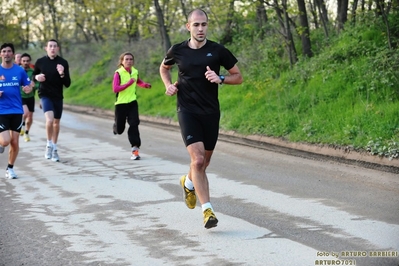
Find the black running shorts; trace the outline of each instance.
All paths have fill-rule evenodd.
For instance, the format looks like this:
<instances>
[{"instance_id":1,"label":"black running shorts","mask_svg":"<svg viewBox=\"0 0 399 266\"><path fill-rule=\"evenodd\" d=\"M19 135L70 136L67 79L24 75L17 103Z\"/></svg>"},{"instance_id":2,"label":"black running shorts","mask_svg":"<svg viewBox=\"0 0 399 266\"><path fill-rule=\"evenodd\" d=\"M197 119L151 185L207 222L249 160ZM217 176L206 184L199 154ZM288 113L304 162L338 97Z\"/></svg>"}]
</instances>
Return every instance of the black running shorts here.
<instances>
[{"instance_id":1,"label":"black running shorts","mask_svg":"<svg viewBox=\"0 0 399 266\"><path fill-rule=\"evenodd\" d=\"M21 131L22 125L22 120L23 115L21 114L3 114L5 115L0 115L0 132L2 132L8 130L19 132Z\"/></svg>"},{"instance_id":2,"label":"black running shorts","mask_svg":"<svg viewBox=\"0 0 399 266\"><path fill-rule=\"evenodd\" d=\"M182 137L186 147L190 145L197 142L203 142L205 149L209 151L214 150L218 137L219 131L219 127L220 113L207 115L189 113L180 111L178 114L178 118Z\"/></svg>"},{"instance_id":3,"label":"black running shorts","mask_svg":"<svg viewBox=\"0 0 399 266\"><path fill-rule=\"evenodd\" d=\"M23 105L27 105L29 112L34 112L35 102L35 97L30 97L28 98L22 98L22 103Z\"/></svg>"}]
</instances>

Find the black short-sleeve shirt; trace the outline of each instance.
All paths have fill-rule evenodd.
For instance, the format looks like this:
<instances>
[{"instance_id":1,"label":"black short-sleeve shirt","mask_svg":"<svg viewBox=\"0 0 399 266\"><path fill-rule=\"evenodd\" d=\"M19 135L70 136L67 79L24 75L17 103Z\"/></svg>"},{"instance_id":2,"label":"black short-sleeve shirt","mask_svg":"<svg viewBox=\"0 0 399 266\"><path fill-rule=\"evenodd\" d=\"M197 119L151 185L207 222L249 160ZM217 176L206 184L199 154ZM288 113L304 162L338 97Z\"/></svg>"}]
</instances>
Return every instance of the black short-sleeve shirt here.
<instances>
[{"instance_id":1,"label":"black short-sleeve shirt","mask_svg":"<svg viewBox=\"0 0 399 266\"><path fill-rule=\"evenodd\" d=\"M172 46L167 53L164 59L164 65L171 65L176 64L178 67L178 78L177 111L185 111L198 114L214 114L220 112L218 96L218 84L209 82L205 76L207 65L212 70L219 74L221 66L229 71L238 61L230 51L222 45L212 41L208 40L204 46L199 49L193 49L188 46L188 40Z\"/></svg>"}]
</instances>

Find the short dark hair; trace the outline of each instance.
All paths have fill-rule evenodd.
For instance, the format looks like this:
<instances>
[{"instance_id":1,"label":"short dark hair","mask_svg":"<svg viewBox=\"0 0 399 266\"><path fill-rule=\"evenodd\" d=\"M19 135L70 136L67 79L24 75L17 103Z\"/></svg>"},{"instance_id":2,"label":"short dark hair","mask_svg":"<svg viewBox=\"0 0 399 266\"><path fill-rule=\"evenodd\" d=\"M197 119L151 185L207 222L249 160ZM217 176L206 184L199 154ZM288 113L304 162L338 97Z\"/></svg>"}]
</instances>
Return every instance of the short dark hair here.
<instances>
[{"instance_id":1,"label":"short dark hair","mask_svg":"<svg viewBox=\"0 0 399 266\"><path fill-rule=\"evenodd\" d=\"M58 47L59 45L59 44L57 40L55 39L51 39L47 42L46 46L47 46L49 42L56 42Z\"/></svg>"},{"instance_id":2,"label":"short dark hair","mask_svg":"<svg viewBox=\"0 0 399 266\"><path fill-rule=\"evenodd\" d=\"M202 13L206 16L207 22L208 20L208 16L206 12L203 9L197 8L195 9L194 9L191 11L189 13L187 17L188 22L190 22L191 18L193 14L199 12L197 13Z\"/></svg>"},{"instance_id":3,"label":"short dark hair","mask_svg":"<svg viewBox=\"0 0 399 266\"><path fill-rule=\"evenodd\" d=\"M23 57L29 57L30 61L31 60L31 56L27 53L23 53L21 56L21 60Z\"/></svg>"},{"instance_id":4,"label":"short dark hair","mask_svg":"<svg viewBox=\"0 0 399 266\"><path fill-rule=\"evenodd\" d=\"M3 43L0 48L1 51L3 48L10 47L14 55L15 52L15 49L13 44L11 43Z\"/></svg>"}]
</instances>

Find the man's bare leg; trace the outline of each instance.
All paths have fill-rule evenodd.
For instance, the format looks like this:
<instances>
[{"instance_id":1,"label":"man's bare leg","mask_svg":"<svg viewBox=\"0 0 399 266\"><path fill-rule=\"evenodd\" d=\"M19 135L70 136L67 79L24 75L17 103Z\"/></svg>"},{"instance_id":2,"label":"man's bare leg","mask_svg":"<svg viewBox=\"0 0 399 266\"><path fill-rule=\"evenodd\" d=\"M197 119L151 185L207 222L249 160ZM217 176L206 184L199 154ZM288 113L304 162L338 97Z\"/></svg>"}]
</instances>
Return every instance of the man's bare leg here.
<instances>
[{"instance_id":1,"label":"man's bare leg","mask_svg":"<svg viewBox=\"0 0 399 266\"><path fill-rule=\"evenodd\" d=\"M48 142L49 140L51 141L53 137L53 129L54 115L53 111L47 111L46 113L45 111L46 128L46 135Z\"/></svg>"},{"instance_id":2,"label":"man's bare leg","mask_svg":"<svg viewBox=\"0 0 399 266\"><path fill-rule=\"evenodd\" d=\"M209 184L208 179L206 173L206 168L208 167L213 151L206 151L202 142L198 142L192 144L187 147L191 159L189 175L194 185L195 191L201 204L202 209L204 217L204 226L208 229L217 226L218 221L213 211L213 208L210 202Z\"/></svg>"},{"instance_id":3,"label":"man's bare leg","mask_svg":"<svg viewBox=\"0 0 399 266\"><path fill-rule=\"evenodd\" d=\"M15 131L9 131L10 137L10 147L9 151L8 164L6 172L6 177L10 179L14 179L18 177L17 176L14 171L13 167L16 160L17 156L19 152L19 139L20 133Z\"/></svg>"},{"instance_id":4,"label":"man's bare leg","mask_svg":"<svg viewBox=\"0 0 399 266\"><path fill-rule=\"evenodd\" d=\"M58 138L60 130L60 119L56 119L54 118L52 126L52 140L53 144L57 144L58 140Z\"/></svg>"},{"instance_id":5,"label":"man's bare leg","mask_svg":"<svg viewBox=\"0 0 399 266\"><path fill-rule=\"evenodd\" d=\"M206 203L210 201L209 186L207 176L205 171L209 163L210 157L212 152L207 151L206 153L202 142L198 142L190 145L187 148L191 159L189 175L190 180L193 182L196 194L201 204Z\"/></svg>"},{"instance_id":6,"label":"man's bare leg","mask_svg":"<svg viewBox=\"0 0 399 266\"><path fill-rule=\"evenodd\" d=\"M8 162L10 165L14 165L15 162L19 152L19 133L14 131L10 131L11 137L9 153L9 158Z\"/></svg>"},{"instance_id":7,"label":"man's bare leg","mask_svg":"<svg viewBox=\"0 0 399 266\"><path fill-rule=\"evenodd\" d=\"M45 157L46 159L50 159L52 158L53 148L52 137L53 139L53 129L54 115L53 111L47 111L46 113L45 111L46 127L46 132L47 142L46 146Z\"/></svg>"}]
</instances>

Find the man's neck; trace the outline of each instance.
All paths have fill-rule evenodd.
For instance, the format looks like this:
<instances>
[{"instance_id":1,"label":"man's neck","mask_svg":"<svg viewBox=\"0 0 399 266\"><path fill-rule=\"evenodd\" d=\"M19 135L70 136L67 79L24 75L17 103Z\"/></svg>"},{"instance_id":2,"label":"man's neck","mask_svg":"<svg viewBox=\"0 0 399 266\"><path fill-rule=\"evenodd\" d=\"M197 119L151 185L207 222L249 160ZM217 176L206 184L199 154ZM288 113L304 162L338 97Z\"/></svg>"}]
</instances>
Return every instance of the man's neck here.
<instances>
[{"instance_id":1,"label":"man's neck","mask_svg":"<svg viewBox=\"0 0 399 266\"><path fill-rule=\"evenodd\" d=\"M1 65L3 68L10 68L15 64L12 62L2 62Z\"/></svg>"},{"instance_id":2,"label":"man's neck","mask_svg":"<svg viewBox=\"0 0 399 266\"><path fill-rule=\"evenodd\" d=\"M208 39L204 39L204 41L200 42L196 41L195 39L191 38L188 43L189 47L193 49L199 49L201 48L206 44L207 40Z\"/></svg>"}]
</instances>

